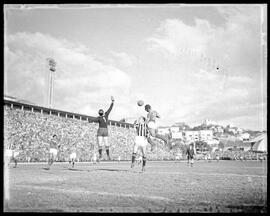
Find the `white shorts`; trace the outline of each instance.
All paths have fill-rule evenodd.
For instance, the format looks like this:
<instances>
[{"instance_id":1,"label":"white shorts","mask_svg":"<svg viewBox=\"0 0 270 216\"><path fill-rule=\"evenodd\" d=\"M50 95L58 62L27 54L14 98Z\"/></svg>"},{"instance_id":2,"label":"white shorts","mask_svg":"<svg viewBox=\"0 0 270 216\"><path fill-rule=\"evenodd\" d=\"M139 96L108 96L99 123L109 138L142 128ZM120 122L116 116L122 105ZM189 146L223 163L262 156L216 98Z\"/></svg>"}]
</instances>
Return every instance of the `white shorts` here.
<instances>
[{"instance_id":1,"label":"white shorts","mask_svg":"<svg viewBox=\"0 0 270 216\"><path fill-rule=\"evenodd\" d=\"M157 129L157 124L155 122L151 121L149 122L148 123L148 127L151 129Z\"/></svg>"},{"instance_id":2,"label":"white shorts","mask_svg":"<svg viewBox=\"0 0 270 216\"><path fill-rule=\"evenodd\" d=\"M8 158L14 157L14 158L18 156L19 154L20 153L14 150L8 149L6 151L6 157L10 157Z\"/></svg>"},{"instance_id":3,"label":"white shorts","mask_svg":"<svg viewBox=\"0 0 270 216\"><path fill-rule=\"evenodd\" d=\"M144 152L142 153L146 153L147 139L146 137L142 136L136 136L135 139L135 144L133 150L134 153L137 153L137 151L139 148Z\"/></svg>"},{"instance_id":4,"label":"white shorts","mask_svg":"<svg viewBox=\"0 0 270 216\"><path fill-rule=\"evenodd\" d=\"M19 152L15 151L13 151L13 157L16 158L19 154Z\"/></svg>"},{"instance_id":5,"label":"white shorts","mask_svg":"<svg viewBox=\"0 0 270 216\"><path fill-rule=\"evenodd\" d=\"M57 149L53 148L50 148L50 154L53 154L55 157L57 154Z\"/></svg>"},{"instance_id":6,"label":"white shorts","mask_svg":"<svg viewBox=\"0 0 270 216\"><path fill-rule=\"evenodd\" d=\"M6 157L12 157L13 153L12 150L8 149L6 151Z\"/></svg>"},{"instance_id":7,"label":"white shorts","mask_svg":"<svg viewBox=\"0 0 270 216\"><path fill-rule=\"evenodd\" d=\"M73 153L70 154L70 159L76 159L76 153L75 152Z\"/></svg>"}]
</instances>

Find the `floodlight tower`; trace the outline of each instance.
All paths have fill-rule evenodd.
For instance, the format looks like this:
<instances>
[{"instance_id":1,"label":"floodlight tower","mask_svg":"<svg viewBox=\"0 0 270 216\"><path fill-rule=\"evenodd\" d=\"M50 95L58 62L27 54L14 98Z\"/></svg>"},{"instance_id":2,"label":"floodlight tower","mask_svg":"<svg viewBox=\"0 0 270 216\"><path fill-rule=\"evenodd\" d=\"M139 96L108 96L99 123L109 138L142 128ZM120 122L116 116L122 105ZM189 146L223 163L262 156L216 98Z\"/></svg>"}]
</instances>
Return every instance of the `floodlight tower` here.
<instances>
[{"instance_id":1,"label":"floodlight tower","mask_svg":"<svg viewBox=\"0 0 270 216\"><path fill-rule=\"evenodd\" d=\"M51 108L52 108L53 104L53 87L54 73L56 70L56 61L52 58L48 58L46 59L49 65L49 80L48 97L48 107Z\"/></svg>"}]
</instances>

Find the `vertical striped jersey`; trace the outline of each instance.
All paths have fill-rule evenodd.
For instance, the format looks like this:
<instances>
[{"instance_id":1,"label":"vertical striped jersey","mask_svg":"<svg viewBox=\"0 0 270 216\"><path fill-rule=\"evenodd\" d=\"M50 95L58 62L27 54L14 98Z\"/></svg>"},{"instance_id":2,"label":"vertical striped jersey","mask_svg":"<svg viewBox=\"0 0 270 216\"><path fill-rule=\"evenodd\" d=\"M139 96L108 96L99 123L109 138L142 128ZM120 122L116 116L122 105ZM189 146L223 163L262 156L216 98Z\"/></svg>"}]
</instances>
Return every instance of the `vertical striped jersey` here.
<instances>
[{"instance_id":1,"label":"vertical striped jersey","mask_svg":"<svg viewBox=\"0 0 270 216\"><path fill-rule=\"evenodd\" d=\"M137 136L142 136L147 137L148 133L148 127L146 123L136 123L135 125L137 133Z\"/></svg>"}]
</instances>

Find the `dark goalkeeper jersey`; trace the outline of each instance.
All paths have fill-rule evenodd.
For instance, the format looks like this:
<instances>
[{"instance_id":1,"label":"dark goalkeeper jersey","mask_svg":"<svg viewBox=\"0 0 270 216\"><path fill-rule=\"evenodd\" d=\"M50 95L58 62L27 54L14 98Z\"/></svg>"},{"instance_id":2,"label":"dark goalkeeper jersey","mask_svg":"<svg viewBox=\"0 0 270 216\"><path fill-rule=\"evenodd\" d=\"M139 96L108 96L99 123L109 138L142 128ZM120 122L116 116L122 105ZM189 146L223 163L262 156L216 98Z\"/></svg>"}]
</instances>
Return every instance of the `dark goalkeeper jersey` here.
<instances>
[{"instance_id":1,"label":"dark goalkeeper jersey","mask_svg":"<svg viewBox=\"0 0 270 216\"><path fill-rule=\"evenodd\" d=\"M96 117L97 118L93 121L96 122L99 124L99 128L107 128L108 124L108 117L112 109L113 105L113 104L112 102L109 108L105 113L104 116L100 116Z\"/></svg>"},{"instance_id":2,"label":"dark goalkeeper jersey","mask_svg":"<svg viewBox=\"0 0 270 216\"><path fill-rule=\"evenodd\" d=\"M51 140L50 144L50 148L58 149L56 148L58 148L57 143L57 141L53 139L54 140Z\"/></svg>"}]
</instances>

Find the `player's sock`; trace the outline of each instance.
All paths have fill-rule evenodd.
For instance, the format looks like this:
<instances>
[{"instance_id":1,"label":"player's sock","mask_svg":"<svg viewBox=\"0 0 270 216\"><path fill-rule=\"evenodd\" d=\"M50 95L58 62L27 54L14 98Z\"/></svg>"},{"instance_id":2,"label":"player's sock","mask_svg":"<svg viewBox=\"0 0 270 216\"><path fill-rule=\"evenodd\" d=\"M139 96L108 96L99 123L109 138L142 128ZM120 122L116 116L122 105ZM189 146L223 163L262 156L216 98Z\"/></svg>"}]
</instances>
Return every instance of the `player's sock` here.
<instances>
[{"instance_id":1,"label":"player's sock","mask_svg":"<svg viewBox=\"0 0 270 216\"><path fill-rule=\"evenodd\" d=\"M99 158L102 158L102 148L100 148L99 151Z\"/></svg>"},{"instance_id":2,"label":"player's sock","mask_svg":"<svg viewBox=\"0 0 270 216\"><path fill-rule=\"evenodd\" d=\"M145 167L146 163L146 158L147 157L143 156L143 162L142 167Z\"/></svg>"},{"instance_id":3,"label":"player's sock","mask_svg":"<svg viewBox=\"0 0 270 216\"><path fill-rule=\"evenodd\" d=\"M109 160L110 160L109 147L106 147L106 153Z\"/></svg>"},{"instance_id":4,"label":"player's sock","mask_svg":"<svg viewBox=\"0 0 270 216\"><path fill-rule=\"evenodd\" d=\"M136 158L136 153L132 153L132 163L134 163Z\"/></svg>"}]
</instances>

